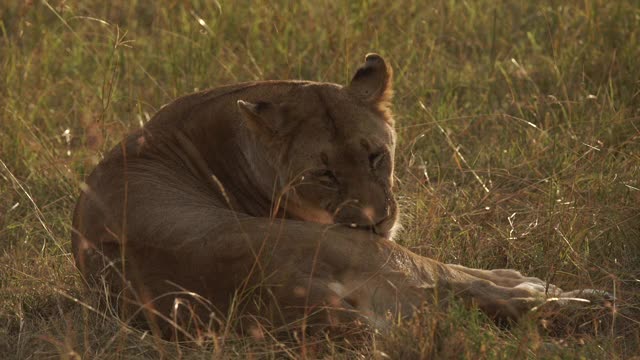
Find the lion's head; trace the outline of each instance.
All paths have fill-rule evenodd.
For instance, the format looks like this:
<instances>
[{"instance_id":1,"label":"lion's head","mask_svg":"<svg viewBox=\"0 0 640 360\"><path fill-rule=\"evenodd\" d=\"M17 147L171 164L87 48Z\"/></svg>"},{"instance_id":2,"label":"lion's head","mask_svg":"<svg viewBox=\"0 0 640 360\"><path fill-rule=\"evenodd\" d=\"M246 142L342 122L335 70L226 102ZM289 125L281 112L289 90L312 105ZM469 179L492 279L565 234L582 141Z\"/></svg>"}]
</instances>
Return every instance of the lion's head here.
<instances>
[{"instance_id":1,"label":"lion's head","mask_svg":"<svg viewBox=\"0 0 640 360\"><path fill-rule=\"evenodd\" d=\"M397 220L397 206L393 196L393 164L395 144L395 135L389 104L391 96L391 70L379 55L368 54L364 65L357 71L350 84L344 87L325 83L307 83L271 102L249 102L239 99L238 107L255 140L263 145L269 153L273 168L277 169L276 193L284 195L276 198L276 202L290 216L301 220L329 224L333 223L371 230L384 237L390 237L391 231Z\"/></svg>"}]
</instances>

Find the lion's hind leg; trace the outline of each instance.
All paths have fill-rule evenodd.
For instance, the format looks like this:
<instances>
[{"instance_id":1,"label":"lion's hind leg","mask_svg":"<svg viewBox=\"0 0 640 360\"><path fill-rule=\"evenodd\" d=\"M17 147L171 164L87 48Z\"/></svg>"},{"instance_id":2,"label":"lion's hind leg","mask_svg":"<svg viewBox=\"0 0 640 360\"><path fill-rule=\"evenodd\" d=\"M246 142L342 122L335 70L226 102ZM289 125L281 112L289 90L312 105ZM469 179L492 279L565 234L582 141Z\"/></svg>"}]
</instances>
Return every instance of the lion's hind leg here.
<instances>
[{"instance_id":1,"label":"lion's hind leg","mask_svg":"<svg viewBox=\"0 0 640 360\"><path fill-rule=\"evenodd\" d=\"M458 265L445 265L456 275L447 281L443 281L444 285L453 289L457 296L462 298L466 301L475 304L482 310L496 319L516 320L531 311L535 311L543 306L548 308L549 304L556 306L563 306L569 303L604 303L615 299L605 291L589 289L570 291L565 292L558 287L538 278L524 276L517 271L508 269L485 270L468 268Z\"/></svg>"},{"instance_id":2,"label":"lion's hind leg","mask_svg":"<svg viewBox=\"0 0 640 360\"><path fill-rule=\"evenodd\" d=\"M547 282L539 278L524 276L518 271L510 269L499 269L487 270L470 268L459 265L449 265L457 270L480 279L487 280L497 285L507 287L526 287L537 290L549 295L558 295L562 293L562 290L556 286Z\"/></svg>"},{"instance_id":3,"label":"lion's hind leg","mask_svg":"<svg viewBox=\"0 0 640 360\"><path fill-rule=\"evenodd\" d=\"M489 280L479 279L471 279L468 281L452 282L446 285L452 288L455 296L461 298L466 302L475 305L490 316L498 320L506 320L510 321L519 319L524 315L545 302L545 298L544 291L536 285L530 285L525 283L512 287L499 286Z\"/></svg>"}]
</instances>

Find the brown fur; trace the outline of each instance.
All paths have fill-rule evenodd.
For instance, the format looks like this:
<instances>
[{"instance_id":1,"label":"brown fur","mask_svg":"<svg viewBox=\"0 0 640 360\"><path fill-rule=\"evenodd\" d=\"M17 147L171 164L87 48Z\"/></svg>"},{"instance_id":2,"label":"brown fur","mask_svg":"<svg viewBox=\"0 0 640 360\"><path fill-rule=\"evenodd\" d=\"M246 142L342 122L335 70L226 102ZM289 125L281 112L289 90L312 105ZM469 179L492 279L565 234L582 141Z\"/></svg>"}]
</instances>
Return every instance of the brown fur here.
<instances>
[{"instance_id":1,"label":"brown fur","mask_svg":"<svg viewBox=\"0 0 640 360\"><path fill-rule=\"evenodd\" d=\"M392 194L395 135L389 106L391 97L391 70L380 56L371 53L348 86L298 81L268 81L227 86L182 97L161 109L146 126L117 145L88 177L74 213L73 249L77 265L92 287L104 283L125 319L140 313L139 306L154 330L185 329L208 326L211 314L223 319L235 311L240 315L255 315L277 324L292 324L301 318L319 326L362 318L377 326L384 326L386 313L408 315L422 303L451 293L498 317L516 318L545 299L545 283L538 279L524 277L512 270L485 271L441 263L415 254L389 240L397 221L397 206ZM562 291L550 285L550 294L560 295Z\"/></svg>"}]
</instances>

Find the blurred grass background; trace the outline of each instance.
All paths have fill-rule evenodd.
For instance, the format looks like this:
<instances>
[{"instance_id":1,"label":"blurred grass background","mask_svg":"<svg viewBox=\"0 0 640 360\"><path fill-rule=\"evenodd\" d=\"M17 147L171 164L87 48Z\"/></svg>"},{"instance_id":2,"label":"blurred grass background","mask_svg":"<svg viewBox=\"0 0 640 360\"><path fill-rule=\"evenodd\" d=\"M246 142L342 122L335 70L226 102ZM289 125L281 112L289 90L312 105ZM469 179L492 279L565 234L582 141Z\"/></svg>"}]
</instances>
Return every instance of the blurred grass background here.
<instances>
[{"instance_id":1,"label":"blurred grass background","mask_svg":"<svg viewBox=\"0 0 640 360\"><path fill-rule=\"evenodd\" d=\"M474 358L627 358L640 352L640 5L636 0L530 1L505 0L497 1L235 1L7 1L0 4L0 353L2 358L175 358L247 357ZM140 126L162 105L185 93L234 82L267 79L306 79L346 84L367 52L380 52L395 68L395 110L399 140L397 152L398 197L402 206L404 229L396 239L418 253L444 261L485 268L510 267L568 288L603 288L617 295L616 308L587 312L565 313L553 324L534 316L505 331L475 311L454 308L445 313L435 310L398 324L389 335L371 336L359 343L321 339L312 344L250 339L229 332L186 348L166 343L122 324L110 313L83 305L83 288L69 252L71 214L80 183L104 153L127 132Z\"/></svg>"}]
</instances>

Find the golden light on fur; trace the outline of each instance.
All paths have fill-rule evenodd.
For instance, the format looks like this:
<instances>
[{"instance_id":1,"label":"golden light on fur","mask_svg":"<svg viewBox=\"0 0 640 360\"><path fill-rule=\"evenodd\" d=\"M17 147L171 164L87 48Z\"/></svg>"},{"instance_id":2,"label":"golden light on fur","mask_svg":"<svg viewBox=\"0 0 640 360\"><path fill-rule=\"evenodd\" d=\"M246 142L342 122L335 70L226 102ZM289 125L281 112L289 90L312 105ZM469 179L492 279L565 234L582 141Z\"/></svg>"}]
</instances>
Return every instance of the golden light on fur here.
<instances>
[{"instance_id":1,"label":"golden light on fur","mask_svg":"<svg viewBox=\"0 0 640 360\"><path fill-rule=\"evenodd\" d=\"M526 277L513 270L481 270L446 264L417 255L390 240L398 221L398 207L393 195L395 135L390 107L392 91L392 69L380 55L368 54L349 85L296 81L272 81L236 84L187 95L162 108L154 117L106 155L87 180L74 212L73 252L79 268L92 287L104 282L121 314L143 314L156 334L178 338L202 329L213 318L222 318L236 310L275 325L300 323L321 328L363 322L384 329L390 318L408 317L424 302L437 302L453 296L478 307L495 318L517 319L545 301L548 296L562 298L571 295L539 279ZM252 338L263 339L263 324L247 328Z\"/></svg>"}]
</instances>

